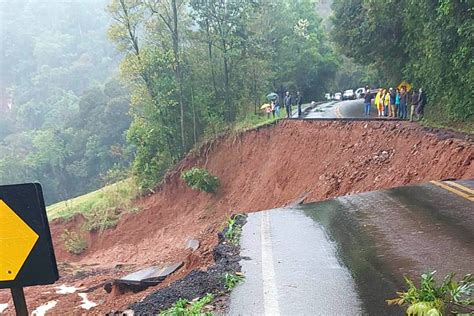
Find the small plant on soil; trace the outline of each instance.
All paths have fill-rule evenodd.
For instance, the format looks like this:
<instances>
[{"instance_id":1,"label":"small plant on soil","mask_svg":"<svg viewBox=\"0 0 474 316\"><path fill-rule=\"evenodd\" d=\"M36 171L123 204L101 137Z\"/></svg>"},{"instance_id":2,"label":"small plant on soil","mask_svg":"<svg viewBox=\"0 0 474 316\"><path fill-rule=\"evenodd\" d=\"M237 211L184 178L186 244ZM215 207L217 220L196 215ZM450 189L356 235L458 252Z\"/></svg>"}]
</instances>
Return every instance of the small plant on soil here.
<instances>
[{"instance_id":1,"label":"small plant on soil","mask_svg":"<svg viewBox=\"0 0 474 316\"><path fill-rule=\"evenodd\" d=\"M230 291L231 290L238 284L244 280L244 276L242 274L237 272L238 273L226 273L225 276L225 285L226 289Z\"/></svg>"},{"instance_id":2,"label":"small plant on soil","mask_svg":"<svg viewBox=\"0 0 474 316\"><path fill-rule=\"evenodd\" d=\"M438 286L434 278L435 271L421 275L420 285L418 288L411 279L404 277L408 288L406 292L397 292L398 297L394 299L386 300L389 305L407 306L406 314L410 316L439 316L448 314L465 315L473 315L470 313L474 312L472 297L474 286L474 278L470 273L459 281L454 280L455 273L448 274L443 280L442 284Z\"/></svg>"},{"instance_id":3,"label":"small plant on soil","mask_svg":"<svg viewBox=\"0 0 474 316\"><path fill-rule=\"evenodd\" d=\"M225 238L235 245L238 245L240 241L240 238L242 230L240 226L236 225L236 221L239 216L243 216L241 214L237 214L237 215L228 218L227 223L227 229L226 229L224 234Z\"/></svg>"},{"instance_id":4,"label":"small plant on soil","mask_svg":"<svg viewBox=\"0 0 474 316\"><path fill-rule=\"evenodd\" d=\"M210 303L214 300L214 295L209 293L201 299L190 302L184 299L180 299L173 304L169 309L163 311L158 315L163 316L212 316L212 313L203 311L204 307Z\"/></svg>"},{"instance_id":5,"label":"small plant on soil","mask_svg":"<svg viewBox=\"0 0 474 316\"><path fill-rule=\"evenodd\" d=\"M186 183L190 187L195 190L199 190L210 193L215 193L217 189L220 184L219 179L215 176L211 175L206 169L195 167L187 171L184 171L181 175L181 177Z\"/></svg>"},{"instance_id":6,"label":"small plant on soil","mask_svg":"<svg viewBox=\"0 0 474 316\"><path fill-rule=\"evenodd\" d=\"M89 213L85 213L84 215L86 219L85 228L89 231L103 231L111 228L115 228L118 223L120 219L120 211L113 208L108 209L106 208L100 208L89 211Z\"/></svg>"},{"instance_id":7,"label":"small plant on soil","mask_svg":"<svg viewBox=\"0 0 474 316\"><path fill-rule=\"evenodd\" d=\"M70 231L66 229L61 236L61 237L64 242L65 249L70 253L77 255L81 254L83 252L87 249L87 243L85 239L80 236L75 232Z\"/></svg>"}]
</instances>

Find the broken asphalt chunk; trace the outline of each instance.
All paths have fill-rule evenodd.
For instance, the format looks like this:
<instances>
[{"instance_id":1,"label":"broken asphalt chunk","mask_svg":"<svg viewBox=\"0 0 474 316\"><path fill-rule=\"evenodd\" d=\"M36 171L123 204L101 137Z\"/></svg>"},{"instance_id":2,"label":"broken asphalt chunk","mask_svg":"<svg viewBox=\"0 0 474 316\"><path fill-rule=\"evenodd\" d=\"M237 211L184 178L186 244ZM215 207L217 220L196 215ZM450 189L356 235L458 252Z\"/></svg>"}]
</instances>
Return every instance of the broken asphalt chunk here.
<instances>
[{"instance_id":1,"label":"broken asphalt chunk","mask_svg":"<svg viewBox=\"0 0 474 316\"><path fill-rule=\"evenodd\" d=\"M136 292L134 293L144 290L149 287L156 285L160 283L164 280L171 274L178 270L183 266L183 262L178 262L162 268L157 266L154 266L134 272L119 279L114 280L105 284L104 288L107 293L111 293L115 286L121 294L129 291Z\"/></svg>"}]
</instances>

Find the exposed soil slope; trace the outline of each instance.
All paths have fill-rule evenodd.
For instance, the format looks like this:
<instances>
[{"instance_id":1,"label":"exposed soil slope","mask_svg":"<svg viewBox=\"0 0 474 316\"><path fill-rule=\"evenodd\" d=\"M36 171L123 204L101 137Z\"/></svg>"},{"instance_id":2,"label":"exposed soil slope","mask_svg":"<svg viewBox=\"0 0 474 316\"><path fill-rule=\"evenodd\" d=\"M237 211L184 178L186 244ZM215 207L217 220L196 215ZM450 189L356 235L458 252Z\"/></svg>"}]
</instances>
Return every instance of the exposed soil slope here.
<instances>
[{"instance_id":1,"label":"exposed soil slope","mask_svg":"<svg viewBox=\"0 0 474 316\"><path fill-rule=\"evenodd\" d=\"M123 276L129 269L162 262L185 261L185 267L164 284L174 280L197 267L208 267L212 261L211 249L217 242L216 232L220 229L229 214L255 211L284 206L304 197L306 202L315 201L347 194L447 178L474 178L474 148L472 139L445 131L424 129L408 122L365 122L309 121L285 120L271 126L233 136L222 137L202 147L199 152L189 155L166 178L165 183L158 188L156 193L137 202L143 211L137 214L126 215L115 229L89 235L89 249L79 257L65 253L60 237L65 227L72 228L82 221L78 217L71 223L53 222L51 228L54 238L58 261L72 264L61 266L63 278L59 283L75 284L87 288L113 277ZM181 171L197 165L205 167L220 178L221 186L215 195L194 191L187 187L180 178ZM142 298L154 288L142 293L110 297L100 288L90 290L89 299L101 304L92 311L96 313L122 308L131 302ZM40 290L32 288L25 291L32 309L54 298L45 294L39 294ZM68 299L56 295L59 303L52 311L72 310L80 304L80 299ZM183 248L188 238L198 239L202 246L193 254ZM8 294L0 291L0 304L10 299ZM72 271L79 271L78 276L71 276ZM51 290L50 286L43 291Z\"/></svg>"}]
</instances>

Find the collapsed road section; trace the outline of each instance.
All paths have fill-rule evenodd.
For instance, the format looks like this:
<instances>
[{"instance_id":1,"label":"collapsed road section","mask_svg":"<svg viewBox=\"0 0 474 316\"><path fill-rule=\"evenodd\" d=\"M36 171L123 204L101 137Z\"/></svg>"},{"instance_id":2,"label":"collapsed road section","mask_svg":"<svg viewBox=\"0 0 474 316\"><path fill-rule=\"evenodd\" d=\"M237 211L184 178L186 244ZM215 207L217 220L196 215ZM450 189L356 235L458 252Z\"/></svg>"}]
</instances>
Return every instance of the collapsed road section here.
<instances>
[{"instance_id":1,"label":"collapsed road section","mask_svg":"<svg viewBox=\"0 0 474 316\"><path fill-rule=\"evenodd\" d=\"M245 282L235 289L231 296L230 315L404 315L399 306L388 306L386 300L396 296L396 292L404 288L404 276L414 278L423 273L436 270L439 279L452 272L460 276L473 273L472 259L474 255L474 180L428 183L346 196L321 202L272 210L249 215L242 237L242 255L252 259L242 261L242 270L246 277Z\"/></svg>"},{"instance_id":2,"label":"collapsed road section","mask_svg":"<svg viewBox=\"0 0 474 316\"><path fill-rule=\"evenodd\" d=\"M101 231L84 231L85 216L78 214L68 219L59 219L49 223L61 278L56 285L25 289L29 309L34 310L56 300L56 305L49 304L51 314L62 314L84 311L83 300L77 293L59 294L57 287L62 285L79 289L94 305L87 305L91 314L103 314L115 310L125 310L132 304L184 277L192 271L206 270L214 265L213 250L218 243L217 233L221 231L229 215L237 213L247 213L281 207L298 200L309 203L351 194L450 178L461 179L474 178L474 149L472 136L441 130L424 128L408 122L357 122L284 120L268 126L236 134L222 136L208 142L181 161L165 178L155 192L136 201L130 208L136 210L125 212L115 227ZM159 283L139 292L105 291L103 285L151 267L164 268L183 262L182 266ZM181 180L181 172L196 166L204 168L219 178L221 184L215 194L192 190ZM87 247L78 255L67 252L63 236L66 230L81 237ZM0 305L8 315L13 307L9 291L0 291ZM186 243L191 239L199 241L199 247L191 251Z\"/></svg>"}]
</instances>

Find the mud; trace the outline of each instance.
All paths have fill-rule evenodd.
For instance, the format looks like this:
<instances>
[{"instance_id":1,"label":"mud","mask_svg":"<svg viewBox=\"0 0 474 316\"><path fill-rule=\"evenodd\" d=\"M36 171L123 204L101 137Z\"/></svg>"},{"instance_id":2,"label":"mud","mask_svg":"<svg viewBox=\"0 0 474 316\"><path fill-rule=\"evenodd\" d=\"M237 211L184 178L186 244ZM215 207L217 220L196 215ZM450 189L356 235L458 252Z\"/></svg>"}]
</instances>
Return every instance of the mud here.
<instances>
[{"instance_id":1,"label":"mud","mask_svg":"<svg viewBox=\"0 0 474 316\"><path fill-rule=\"evenodd\" d=\"M173 283L169 286L161 289L149 295L143 300L132 305L128 308L140 315L147 314L156 314L160 311L168 308L180 298L190 301L196 298L200 298L204 296L208 293L213 293L216 297L223 298L227 298L225 283L225 274L230 273L241 272L241 267L239 263L241 259L240 254L240 246L232 243L224 237L228 227L226 227L222 232L218 234L219 242L213 251L214 264L206 270L193 270L185 277ZM245 224L246 220L245 216L236 216L236 227L240 228ZM219 308L225 308L226 303L222 304L222 299L219 299Z\"/></svg>"},{"instance_id":2,"label":"mud","mask_svg":"<svg viewBox=\"0 0 474 316\"><path fill-rule=\"evenodd\" d=\"M214 263L213 250L218 243L217 234L230 214L245 213L284 206L304 197L304 202L313 202L349 194L449 178L458 179L474 178L474 144L471 137L442 130L426 129L410 122L358 122L284 120L270 126L237 134L222 136L203 145L183 159L165 178L154 194L141 198L133 207L143 211L124 215L116 228L100 232L86 233L89 248L79 256L66 253L61 236L65 230L79 230L84 220L80 215L67 222L57 220L51 223L51 231L62 278L55 285L25 288L30 311L51 300L58 300L56 307L50 311L55 314L74 313L80 314L84 312L79 306L81 301L77 294L62 296L55 294L55 287L64 284L88 289L88 299L98 303L89 313L98 314L119 310L184 277L192 271L209 269ZM145 267L170 264L177 261L184 261L184 267L161 284L143 292L118 295L107 294L99 285ZM180 179L181 172L195 166L205 167L220 179L221 185L215 195L192 190ZM0 304L9 303L6 314L13 314L10 292L3 289L0 293ZM200 243L199 249L193 253L185 248L188 239L197 239Z\"/></svg>"}]
</instances>

